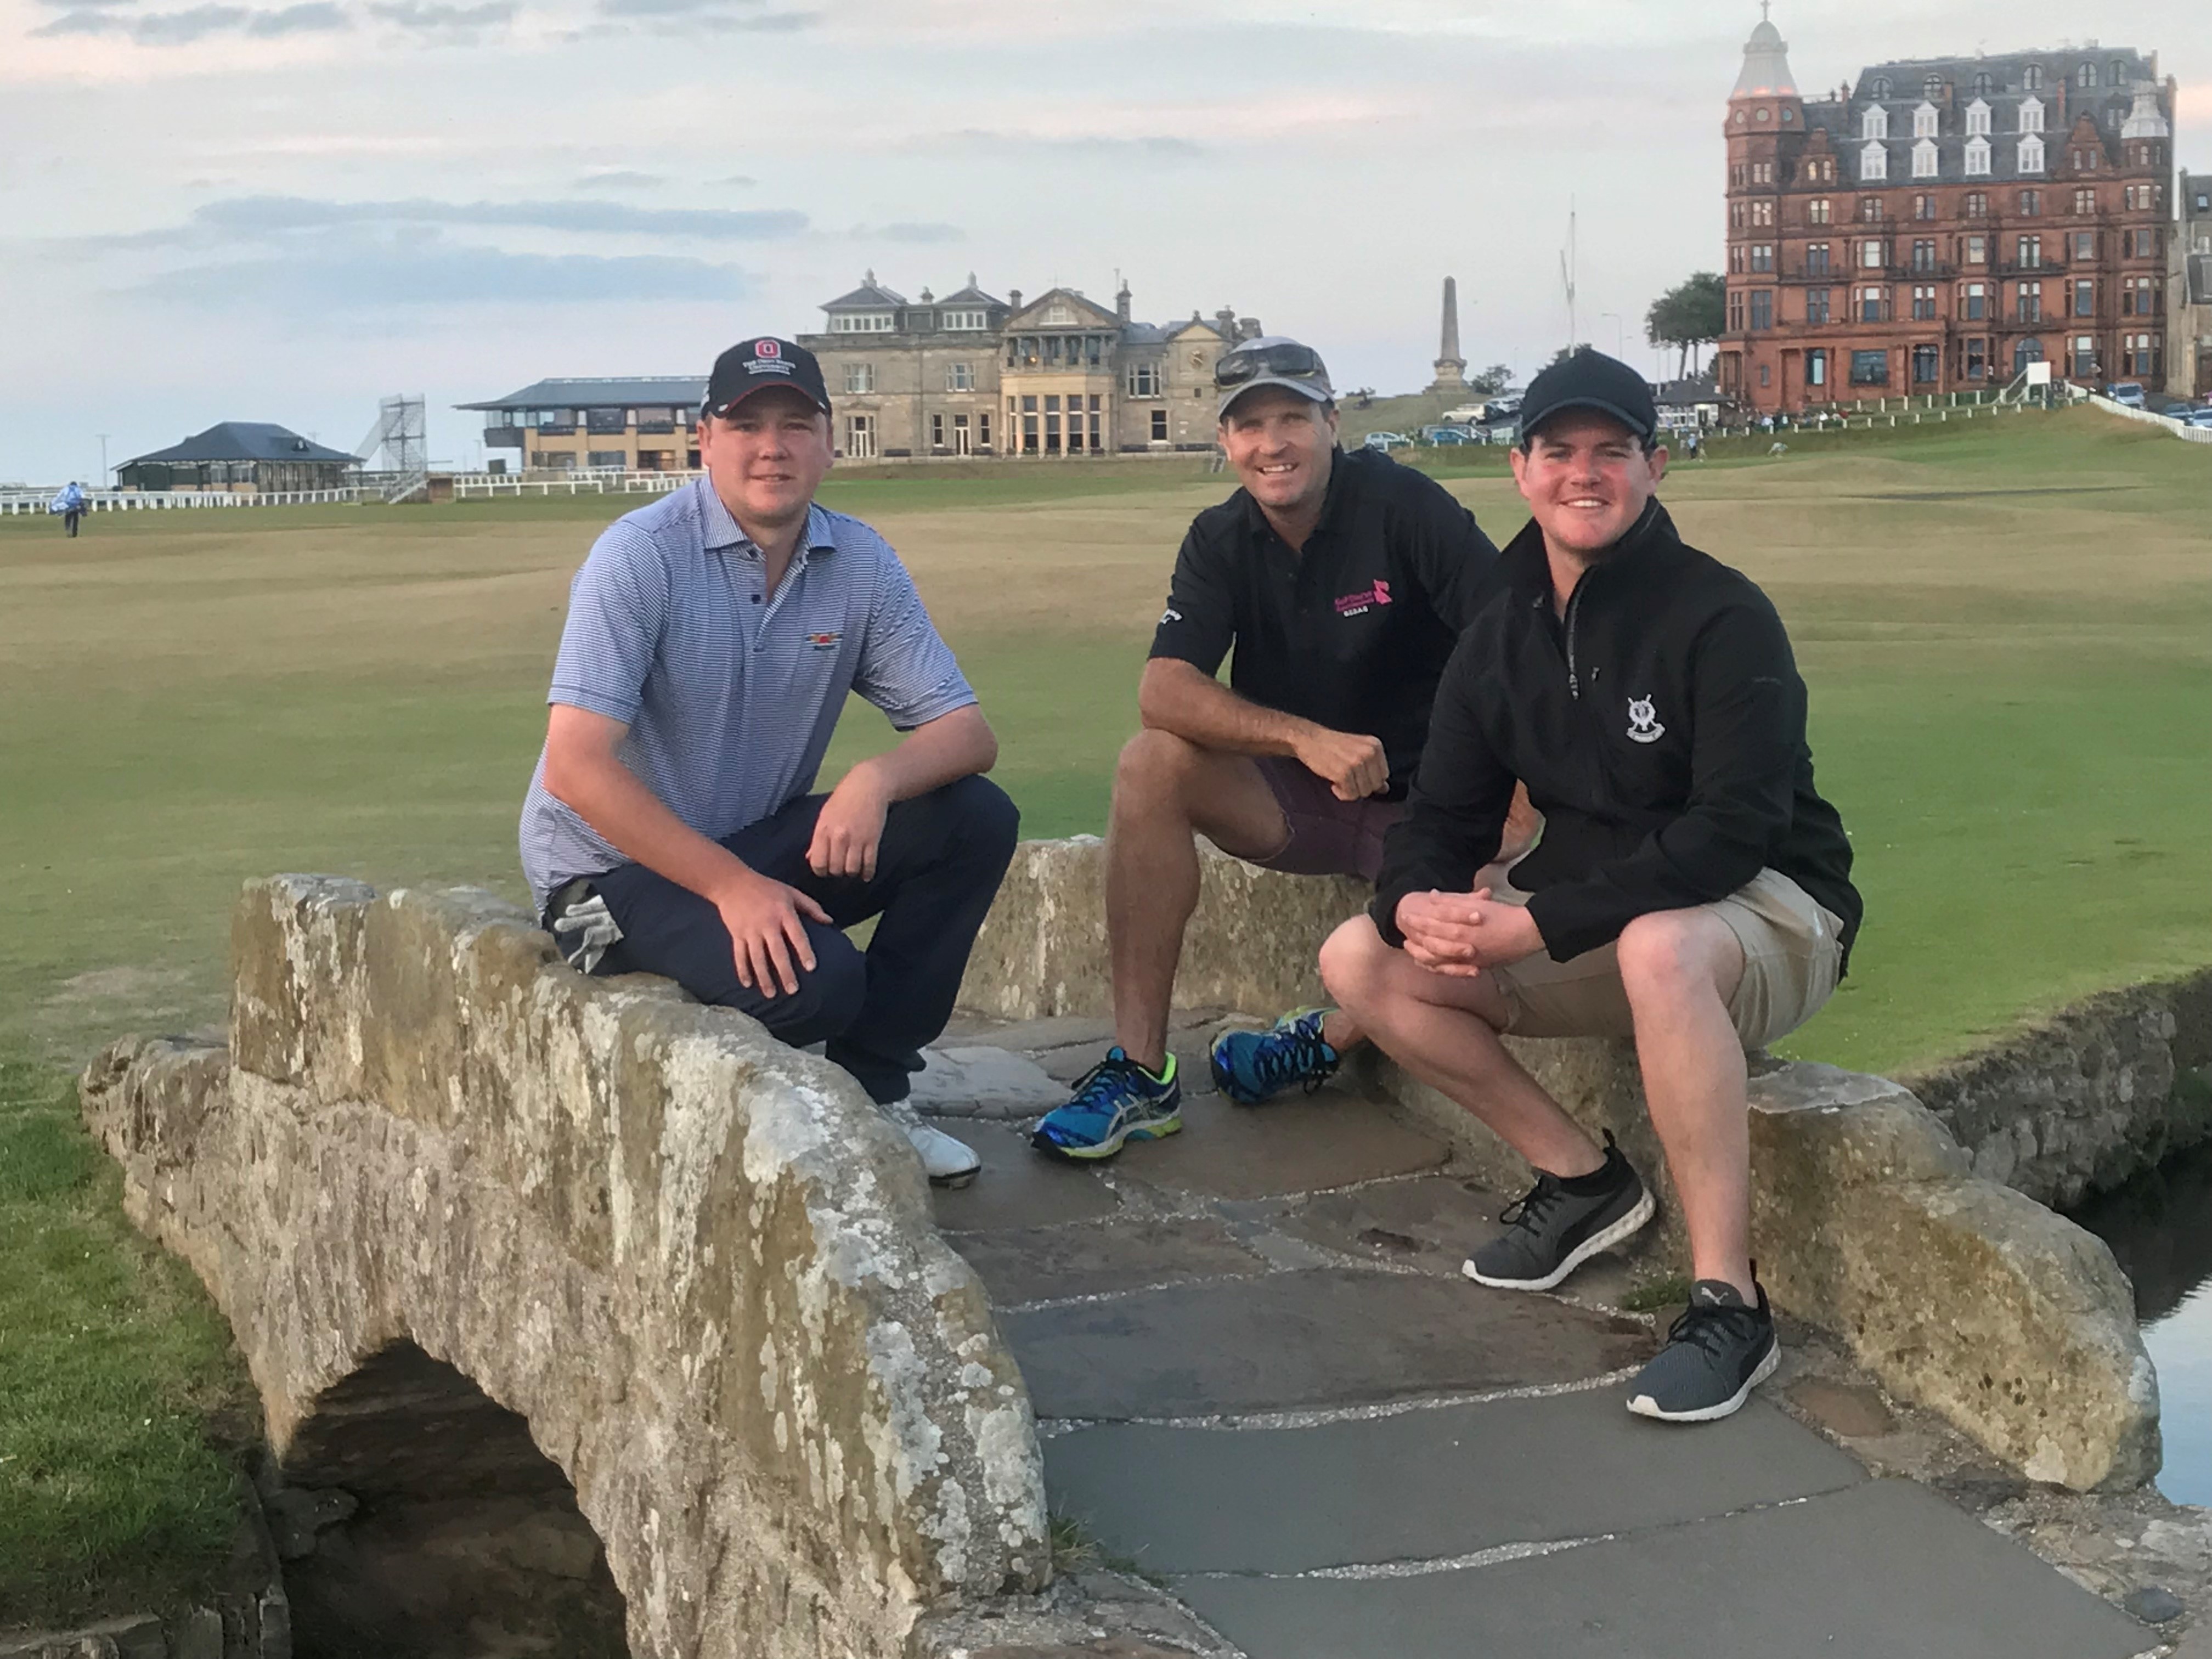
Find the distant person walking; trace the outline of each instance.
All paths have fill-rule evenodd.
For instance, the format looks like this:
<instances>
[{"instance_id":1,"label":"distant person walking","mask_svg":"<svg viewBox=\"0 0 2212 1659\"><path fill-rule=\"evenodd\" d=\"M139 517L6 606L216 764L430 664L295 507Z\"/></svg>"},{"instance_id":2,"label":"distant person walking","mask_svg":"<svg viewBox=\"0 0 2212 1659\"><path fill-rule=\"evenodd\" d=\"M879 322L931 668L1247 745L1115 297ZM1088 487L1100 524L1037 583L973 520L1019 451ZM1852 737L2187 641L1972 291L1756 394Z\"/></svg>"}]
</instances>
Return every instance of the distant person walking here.
<instances>
[{"instance_id":1,"label":"distant person walking","mask_svg":"<svg viewBox=\"0 0 2212 1659\"><path fill-rule=\"evenodd\" d=\"M1219 445L1242 486L1229 500L1199 514L1184 538L1137 694L1141 728L1120 753L1110 803L1105 891L1115 1043L1034 1130L1031 1143L1048 1157L1093 1161L1182 1128L1177 1061L1167 1045L1172 984L1200 888L1199 834L1233 856L1288 874L1374 877L1424 741L1437 678L1460 632L1480 609L1498 554L1468 510L1436 482L1372 449L1340 450L1334 393L1320 356L1295 339L1262 336L1225 352L1215 366ZM1337 1010L1291 1010L1267 1031L1223 1034L1208 1054L1212 1078L1229 1098L1246 1106L1324 1081L1362 1036L1354 1019ZM1533 821L1493 833L1486 854L1519 851L1534 836ZM1232 665L1226 686L1216 676L1225 657Z\"/></svg>"},{"instance_id":2,"label":"distant person walking","mask_svg":"<svg viewBox=\"0 0 2212 1659\"><path fill-rule=\"evenodd\" d=\"M79 482L70 481L50 502L49 512L64 516L67 536L74 539L78 534L80 521L87 508L87 496Z\"/></svg>"},{"instance_id":3,"label":"distant person walking","mask_svg":"<svg viewBox=\"0 0 2212 1659\"><path fill-rule=\"evenodd\" d=\"M1018 822L1013 802L984 776L998 756L994 734L894 550L866 524L814 503L833 457L830 402L816 357L789 341L759 337L734 345L714 363L698 428L705 477L617 520L600 535L575 578L551 686L548 732L521 815L521 860L544 925L581 971L665 975L706 1003L740 1010L793 1047L818 1042L904 1130L933 1182L963 1184L981 1167L971 1148L921 1121L905 1103L921 1052L946 1026L973 942L1012 858ZM882 709L903 738L892 750L856 763L827 795L812 787L849 692ZM865 951L842 931L872 917L878 924Z\"/></svg>"},{"instance_id":4,"label":"distant person walking","mask_svg":"<svg viewBox=\"0 0 2212 1659\"><path fill-rule=\"evenodd\" d=\"M1807 691L1775 609L1752 580L1684 543L1655 495L1666 465L1649 388L1628 365L1587 351L1546 370L1529 390L1513 471L1533 520L1503 552L1498 591L1463 636L1442 678L1414 795L1389 840L1374 905L1334 933L1320 953L1324 982L1382 1049L1504 1139L1537 1171L1534 1183L1463 1268L1484 1285L1546 1291L1650 1220L1652 1196L1608 1133L1600 1146L1522 1066L1501 1037L1632 1037L1651 1121L1675 1182L1696 1278L1668 1345L1628 1386L1628 1408L1667 1421L1702 1422L1733 1413L1779 1361L1774 1322L1751 1261L1747 1050L1771 1043L1816 1013L1838 986L1862 913L1838 814L1816 791L1806 734ZM1504 827L1517 778L1547 819L1543 840L1502 882L1480 870Z\"/></svg>"}]
</instances>

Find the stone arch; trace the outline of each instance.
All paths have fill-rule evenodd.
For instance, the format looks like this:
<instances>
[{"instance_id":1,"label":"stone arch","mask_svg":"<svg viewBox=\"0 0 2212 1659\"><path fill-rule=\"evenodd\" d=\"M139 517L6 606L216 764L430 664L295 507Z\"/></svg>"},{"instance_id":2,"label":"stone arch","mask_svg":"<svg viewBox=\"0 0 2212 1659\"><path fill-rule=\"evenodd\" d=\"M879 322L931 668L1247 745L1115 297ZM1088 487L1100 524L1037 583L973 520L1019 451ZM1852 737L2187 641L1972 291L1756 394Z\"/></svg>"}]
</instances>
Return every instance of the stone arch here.
<instances>
[{"instance_id":1,"label":"stone arch","mask_svg":"<svg viewBox=\"0 0 2212 1659\"><path fill-rule=\"evenodd\" d=\"M383 1348L314 1400L289 1443L268 1509L285 1568L300 1659L482 1659L501 1654L556 1653L579 1659L627 1659L626 1610L600 1539L580 1510L569 1479L533 1442L526 1419L496 1403L460 1371L404 1340Z\"/></svg>"}]
</instances>

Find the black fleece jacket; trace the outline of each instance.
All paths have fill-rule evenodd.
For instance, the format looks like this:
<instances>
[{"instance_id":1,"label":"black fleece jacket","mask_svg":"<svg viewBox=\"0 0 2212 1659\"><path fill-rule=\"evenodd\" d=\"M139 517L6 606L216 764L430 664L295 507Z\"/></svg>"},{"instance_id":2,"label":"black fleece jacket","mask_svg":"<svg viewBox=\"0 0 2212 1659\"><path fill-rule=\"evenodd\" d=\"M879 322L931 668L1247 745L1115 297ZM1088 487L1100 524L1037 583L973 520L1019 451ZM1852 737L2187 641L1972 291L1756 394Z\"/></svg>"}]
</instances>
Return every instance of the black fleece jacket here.
<instances>
[{"instance_id":1,"label":"black fleece jacket","mask_svg":"<svg viewBox=\"0 0 2212 1659\"><path fill-rule=\"evenodd\" d=\"M1512 872L1553 958L1563 961L1610 942L1638 915L1711 902L1741 888L1767 866L1789 877L1843 921L1846 955L1862 918L1862 902L1850 879L1852 854L1837 811L1816 793L1806 729L1807 694L1778 614L1751 580L1682 543L1670 518L1655 500L1631 532L1578 580L1563 618L1556 612L1542 534L1533 522L1504 550L1490 599L1467 629L1444 669L1407 811L1389 833L1371 914L1385 940L1402 945L1395 912L1409 891L1462 891L1498 846L1516 777L1546 818L1541 842Z\"/></svg>"}]
</instances>

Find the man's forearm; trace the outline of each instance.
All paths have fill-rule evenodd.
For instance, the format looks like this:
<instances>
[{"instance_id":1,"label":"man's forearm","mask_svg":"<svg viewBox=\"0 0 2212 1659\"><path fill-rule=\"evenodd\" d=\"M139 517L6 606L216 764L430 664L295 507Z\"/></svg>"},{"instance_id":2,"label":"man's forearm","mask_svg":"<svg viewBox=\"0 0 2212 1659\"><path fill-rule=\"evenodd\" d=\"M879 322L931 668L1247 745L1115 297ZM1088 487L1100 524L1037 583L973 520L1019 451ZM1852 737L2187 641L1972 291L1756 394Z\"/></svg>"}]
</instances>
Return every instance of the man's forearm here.
<instances>
[{"instance_id":1,"label":"man's forearm","mask_svg":"<svg viewBox=\"0 0 2212 1659\"><path fill-rule=\"evenodd\" d=\"M890 802L911 799L968 775L988 772L995 763L998 750L995 736L978 706L970 704L913 729L892 750L860 763L874 770Z\"/></svg>"},{"instance_id":2,"label":"man's forearm","mask_svg":"<svg viewBox=\"0 0 2212 1659\"><path fill-rule=\"evenodd\" d=\"M1301 739L1314 729L1310 721L1249 702L1187 662L1162 657L1148 661L1140 681L1139 704L1141 721L1146 727L1166 731L1204 749L1241 754L1296 757Z\"/></svg>"},{"instance_id":3,"label":"man's forearm","mask_svg":"<svg viewBox=\"0 0 2212 1659\"><path fill-rule=\"evenodd\" d=\"M549 767L546 788L577 813L592 830L633 861L714 902L720 891L749 872L750 867L720 845L690 828L617 758L611 754L574 757L556 774Z\"/></svg>"}]
</instances>

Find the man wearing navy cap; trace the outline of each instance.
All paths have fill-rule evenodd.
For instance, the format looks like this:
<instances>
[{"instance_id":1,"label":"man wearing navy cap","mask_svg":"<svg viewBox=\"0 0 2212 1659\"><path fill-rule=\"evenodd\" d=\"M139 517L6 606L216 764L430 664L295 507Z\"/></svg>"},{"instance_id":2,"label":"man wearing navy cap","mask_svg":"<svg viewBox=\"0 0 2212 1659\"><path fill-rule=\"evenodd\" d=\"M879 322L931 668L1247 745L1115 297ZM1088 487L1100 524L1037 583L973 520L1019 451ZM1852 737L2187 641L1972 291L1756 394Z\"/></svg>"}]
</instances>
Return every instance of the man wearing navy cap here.
<instances>
[{"instance_id":1,"label":"man wearing navy cap","mask_svg":"<svg viewBox=\"0 0 2212 1659\"><path fill-rule=\"evenodd\" d=\"M1806 727L1807 696L1779 617L1750 580L1683 544L1655 494L1667 465L1650 388L1629 366L1585 350L1544 371L1527 392L1512 470L1533 520L1501 555L1500 582L1445 668L1408 811L1389 836L1374 905L1333 934L1321 954L1324 981L1384 1051L1484 1121L1529 1162L1537 1179L1463 1271L1483 1285L1542 1291L1641 1229L1654 1213L1651 1194L1607 1133L1599 1146L1514 1060L1499 1036L1616 1036L1635 1040L1649 1110L1679 1195L1696 1273L1688 1310L1628 1390L1630 1410L1668 1421L1700 1422L1731 1414L1779 1360L1773 1322L1751 1262L1746 1050L1771 1043L1816 1013L1842 975L1862 912L1839 816L1815 791ZM1516 777L1546 818L1543 840L1502 882L1477 878L1499 834Z\"/></svg>"},{"instance_id":2,"label":"man wearing navy cap","mask_svg":"<svg viewBox=\"0 0 2212 1659\"><path fill-rule=\"evenodd\" d=\"M1474 614L1498 554L1470 514L1436 481L1373 450L1339 451L1334 391L1320 356L1292 338L1261 336L1224 352L1215 367L1220 443L1243 487L1228 501L1198 515L1183 542L1138 692L1142 729L1122 750L1115 775L1107 843L1106 902L1116 1042L1033 1132L1033 1145L1049 1157L1093 1161L1182 1128L1177 1061L1166 1045L1171 984L1200 880L1194 834L1236 856L1286 873L1374 876L1422 744L1437 679L1460 630ZM1224 1033L1208 1054L1214 1080L1229 1098L1247 1106L1325 1081L1361 1034L1346 1012L1311 1007L1286 1012L1269 1031ZM1228 685L1215 678L1224 657L1232 660Z\"/></svg>"},{"instance_id":3,"label":"man wearing navy cap","mask_svg":"<svg viewBox=\"0 0 2212 1659\"><path fill-rule=\"evenodd\" d=\"M588 973L654 972L674 979L704 1002L739 1009L794 1046L817 1042L903 1127L933 1181L959 1185L980 1167L974 1152L902 1107L922 1049L946 1024L972 943L1011 858L1018 818L1012 801L981 775L995 763L995 737L893 550L865 524L813 502L832 459L830 403L817 359L793 343L766 337L740 342L716 360L698 426L703 477L610 526L578 572L550 689L548 733L521 816L522 861L543 918L573 963ZM826 796L811 791L848 691L878 707L905 737L890 751L856 764ZM842 930L872 917L878 924L864 952Z\"/></svg>"}]
</instances>

